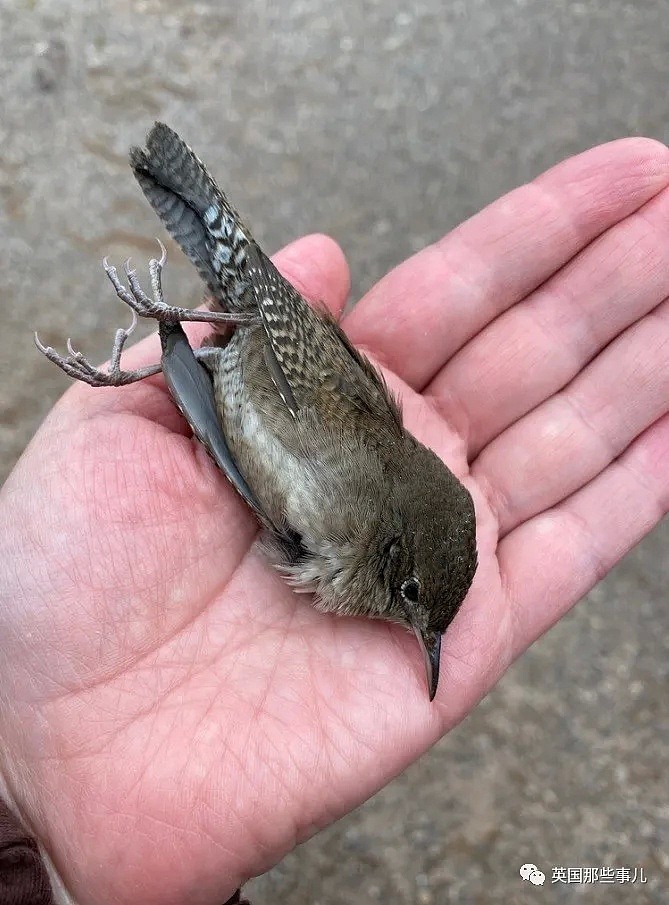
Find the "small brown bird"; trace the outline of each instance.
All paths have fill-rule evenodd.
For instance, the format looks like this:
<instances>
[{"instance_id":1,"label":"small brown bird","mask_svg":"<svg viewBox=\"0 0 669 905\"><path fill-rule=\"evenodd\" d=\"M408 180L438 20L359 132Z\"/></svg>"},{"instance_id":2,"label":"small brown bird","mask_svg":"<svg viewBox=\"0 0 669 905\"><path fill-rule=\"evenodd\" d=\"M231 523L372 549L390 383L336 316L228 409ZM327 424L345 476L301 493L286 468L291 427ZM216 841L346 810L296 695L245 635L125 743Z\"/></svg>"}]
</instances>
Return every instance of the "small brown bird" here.
<instances>
[{"instance_id":1,"label":"small brown bird","mask_svg":"<svg viewBox=\"0 0 669 905\"><path fill-rule=\"evenodd\" d=\"M105 268L120 298L141 315L158 319L163 349L162 364L132 372L120 370L120 353L132 327L118 331L109 372L97 370L68 343L68 358L36 342L44 353L70 375L93 385L122 385L163 370L172 394L196 434L262 522L273 561L297 589L316 593L316 605L325 612L388 619L413 629L425 656L430 699L434 698L438 684L441 638L470 588L477 565L474 506L470 494L435 454L419 443L404 429L399 408L381 377L327 313L315 310L275 268L192 150L168 126L157 122L147 137L146 149L132 148L129 161L144 194L206 283L212 300L211 311L175 308L164 303L160 278L166 255L150 262L153 299L144 294L135 273L126 263L127 288L105 261ZM188 320L207 321L219 328L208 344L193 352L179 323Z\"/></svg>"}]
</instances>

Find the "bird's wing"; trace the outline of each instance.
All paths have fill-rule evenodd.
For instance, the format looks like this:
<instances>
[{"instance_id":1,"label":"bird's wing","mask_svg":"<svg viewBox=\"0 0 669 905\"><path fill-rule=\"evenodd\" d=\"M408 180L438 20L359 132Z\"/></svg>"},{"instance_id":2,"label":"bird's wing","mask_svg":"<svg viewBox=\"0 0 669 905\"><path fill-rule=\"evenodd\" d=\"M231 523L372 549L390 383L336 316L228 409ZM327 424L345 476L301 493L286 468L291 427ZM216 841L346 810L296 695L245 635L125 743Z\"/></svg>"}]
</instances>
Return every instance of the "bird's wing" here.
<instances>
[{"instance_id":1,"label":"bird's wing","mask_svg":"<svg viewBox=\"0 0 669 905\"><path fill-rule=\"evenodd\" d=\"M162 347L162 369L172 397L196 436L205 447L215 462L247 503L265 523L271 527L271 523L240 472L231 454L221 427L217 412L211 378L206 370L197 360L181 325L177 323L169 324L162 322L159 327Z\"/></svg>"},{"instance_id":2,"label":"bird's wing","mask_svg":"<svg viewBox=\"0 0 669 905\"><path fill-rule=\"evenodd\" d=\"M356 350L334 319L326 313L314 310L301 295L279 272L257 245L252 244L247 251L247 273L267 338L264 356L268 370L276 388L290 412L295 416L301 408L315 408L338 421L363 413L402 429L401 415L397 404L382 378L369 361Z\"/></svg>"}]
</instances>

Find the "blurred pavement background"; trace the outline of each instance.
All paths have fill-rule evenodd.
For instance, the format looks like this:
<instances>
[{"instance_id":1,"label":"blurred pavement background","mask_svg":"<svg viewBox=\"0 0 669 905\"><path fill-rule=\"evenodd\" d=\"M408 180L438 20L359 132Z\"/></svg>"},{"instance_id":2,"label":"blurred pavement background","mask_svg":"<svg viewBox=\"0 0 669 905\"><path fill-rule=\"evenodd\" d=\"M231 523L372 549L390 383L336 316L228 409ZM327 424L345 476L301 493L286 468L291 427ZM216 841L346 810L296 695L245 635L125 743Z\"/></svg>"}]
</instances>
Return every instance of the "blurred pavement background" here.
<instances>
[{"instance_id":1,"label":"blurred pavement background","mask_svg":"<svg viewBox=\"0 0 669 905\"><path fill-rule=\"evenodd\" d=\"M354 300L388 269L506 191L565 157L602 141L633 133L669 140L669 12L665 0L550 0L427 0L344 3L333 0L250 0L242 4L180 0L0 0L0 466L4 477L49 408L69 383L32 348L32 330L61 349L68 334L94 361L107 358L114 330L128 314L113 298L99 263L104 253L119 262L132 253L139 265L154 253L158 223L137 189L125 162L128 145L140 142L155 117L175 125L209 163L269 251L308 231L326 231L341 243L351 264ZM255 905L345 905L458 903L669 902L669 836L667 675L669 532L666 522L569 616L522 659L481 706L427 756L354 814L306 844L247 890ZM643 866L649 882L642 886L521 885L517 868L529 860L550 874L551 866ZM197 304L201 289L191 267L174 252L167 275L169 295Z\"/></svg>"}]
</instances>

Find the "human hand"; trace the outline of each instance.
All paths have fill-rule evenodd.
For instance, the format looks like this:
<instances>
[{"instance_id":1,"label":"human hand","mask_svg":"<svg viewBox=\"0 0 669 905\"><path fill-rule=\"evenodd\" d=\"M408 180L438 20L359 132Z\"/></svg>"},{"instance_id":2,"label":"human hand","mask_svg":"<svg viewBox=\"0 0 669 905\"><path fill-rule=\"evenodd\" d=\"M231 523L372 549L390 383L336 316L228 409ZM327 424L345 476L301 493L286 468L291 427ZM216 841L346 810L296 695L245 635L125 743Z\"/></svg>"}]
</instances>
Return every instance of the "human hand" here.
<instances>
[{"instance_id":1,"label":"human hand","mask_svg":"<svg viewBox=\"0 0 669 905\"><path fill-rule=\"evenodd\" d=\"M467 713L521 653L596 583L665 514L669 504L669 310L669 151L652 142L634 139L603 146L562 164L498 202L385 277L343 322L351 338L383 366L391 388L401 396L407 428L442 456L473 493L477 513L479 568L471 591L444 639L439 693L433 705L426 698L422 660L413 637L395 625L323 616L294 594L253 549L255 520L187 431L159 377L116 390L73 386L53 409L2 490L0 501L0 777L16 807L48 851L72 895L83 905L122 903L220 905L244 879L268 869L298 842L357 805L408 765ZM341 311L349 280L341 253L324 237L309 237L278 254L277 265L307 295ZM158 360L159 344L154 337L128 350L123 366L136 367Z\"/></svg>"}]
</instances>

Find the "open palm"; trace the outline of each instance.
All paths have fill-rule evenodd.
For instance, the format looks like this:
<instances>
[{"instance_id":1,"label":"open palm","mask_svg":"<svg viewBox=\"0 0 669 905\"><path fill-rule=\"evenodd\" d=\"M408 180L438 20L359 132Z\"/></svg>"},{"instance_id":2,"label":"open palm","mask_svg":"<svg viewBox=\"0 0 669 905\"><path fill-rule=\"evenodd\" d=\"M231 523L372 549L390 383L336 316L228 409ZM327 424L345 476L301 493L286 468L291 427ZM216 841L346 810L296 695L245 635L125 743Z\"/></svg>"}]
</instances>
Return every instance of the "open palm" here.
<instances>
[{"instance_id":1,"label":"open palm","mask_svg":"<svg viewBox=\"0 0 669 905\"><path fill-rule=\"evenodd\" d=\"M406 425L465 481L476 502L480 564L472 590L444 639L439 696L428 703L422 660L414 638L394 625L323 616L290 590L254 549L257 523L187 430L158 377L118 390L74 386L53 410L3 488L0 510L0 777L9 798L44 844L71 894L83 905L138 903L220 905L246 877L266 870L298 842L358 804L393 777L466 714L522 652L610 569L666 513L669 495L669 151L651 141L631 139L603 146L566 162L504 198L392 272L343 321L348 333L379 364L402 401ZM313 235L278 254L276 264L308 296L341 310L349 287L345 263L332 241ZM156 360L160 350L154 337L129 350L123 362L130 368Z\"/></svg>"}]
</instances>

